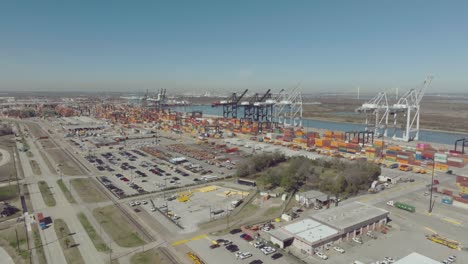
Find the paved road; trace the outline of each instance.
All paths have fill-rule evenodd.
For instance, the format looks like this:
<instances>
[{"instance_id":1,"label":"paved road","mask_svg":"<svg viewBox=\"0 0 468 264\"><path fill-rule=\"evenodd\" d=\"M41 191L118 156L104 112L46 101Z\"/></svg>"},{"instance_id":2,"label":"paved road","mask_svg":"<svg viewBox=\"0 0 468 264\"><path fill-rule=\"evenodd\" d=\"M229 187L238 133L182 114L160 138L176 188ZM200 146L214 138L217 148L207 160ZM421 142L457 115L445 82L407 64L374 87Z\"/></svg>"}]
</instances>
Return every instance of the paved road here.
<instances>
[{"instance_id":1,"label":"paved road","mask_svg":"<svg viewBox=\"0 0 468 264\"><path fill-rule=\"evenodd\" d=\"M108 259L106 255L98 252L76 216L80 209L78 206L72 206L66 199L56 182L58 178L51 172L40 154L36 144L32 142L31 138L27 138L27 140L35 159L41 168L42 175L35 177L29 163L29 159L24 152L20 153L20 158L25 175L26 181L28 183L31 196L31 201L35 212L43 212L45 216L51 216L52 220L59 218L63 219L69 227L70 231L75 233L73 237L86 263L104 263ZM53 225L45 230L40 232L42 241L46 246L45 250L48 263L66 263L62 250L58 241L58 237L54 230ZM55 207L47 207L44 203L37 184L38 180L45 180L53 193L57 203Z\"/></svg>"},{"instance_id":2,"label":"paved road","mask_svg":"<svg viewBox=\"0 0 468 264\"><path fill-rule=\"evenodd\" d=\"M0 247L0 255L1 263L4 264L14 264L14 261L13 260L9 255L3 248L4 247Z\"/></svg>"}]
</instances>

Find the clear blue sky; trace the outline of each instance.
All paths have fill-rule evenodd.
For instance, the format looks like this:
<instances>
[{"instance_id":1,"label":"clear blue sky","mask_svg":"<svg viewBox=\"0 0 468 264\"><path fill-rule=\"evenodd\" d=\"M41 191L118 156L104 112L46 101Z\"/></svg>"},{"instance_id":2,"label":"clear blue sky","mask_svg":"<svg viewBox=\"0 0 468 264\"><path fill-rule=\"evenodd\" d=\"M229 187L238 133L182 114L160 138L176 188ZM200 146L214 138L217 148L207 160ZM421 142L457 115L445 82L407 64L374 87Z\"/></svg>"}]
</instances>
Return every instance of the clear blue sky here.
<instances>
[{"instance_id":1,"label":"clear blue sky","mask_svg":"<svg viewBox=\"0 0 468 264\"><path fill-rule=\"evenodd\" d=\"M42 1L2 1L0 5L0 90L25 90L142 91L146 89L190 90L195 89L199 91L255 89L290 87L301 81L304 91L350 91L359 85L363 91L379 90L398 86L402 88L420 83L428 73L436 76L431 91L468 91L468 1L362 1L356 0L328 1L201 1L119 1L115 0L103 1Z\"/></svg>"}]
</instances>

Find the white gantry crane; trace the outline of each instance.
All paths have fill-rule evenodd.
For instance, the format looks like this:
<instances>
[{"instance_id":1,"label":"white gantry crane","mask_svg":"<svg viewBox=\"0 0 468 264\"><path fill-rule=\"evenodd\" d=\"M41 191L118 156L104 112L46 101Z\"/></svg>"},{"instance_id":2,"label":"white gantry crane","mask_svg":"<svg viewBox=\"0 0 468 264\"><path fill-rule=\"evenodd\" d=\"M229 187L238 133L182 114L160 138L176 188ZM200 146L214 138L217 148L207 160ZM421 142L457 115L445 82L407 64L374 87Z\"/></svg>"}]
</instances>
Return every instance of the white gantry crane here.
<instances>
[{"instance_id":1,"label":"white gantry crane","mask_svg":"<svg viewBox=\"0 0 468 264\"><path fill-rule=\"evenodd\" d=\"M433 76L428 76L420 87L415 89L411 89L407 91L404 95L399 98L398 102L391 107L391 112L394 116L394 124L396 129L398 115L401 114L406 118L406 122L404 130L399 133L396 130L393 135L393 139L405 141L418 140L419 138L420 118L421 106L420 108L421 101L427 89L432 82Z\"/></svg>"},{"instance_id":2,"label":"white gantry crane","mask_svg":"<svg viewBox=\"0 0 468 264\"><path fill-rule=\"evenodd\" d=\"M364 104L360 107L355 110L359 113L363 113L366 115L365 124L365 130L374 132L377 137L383 136L387 137L388 126L389 112L389 104L386 92L380 92L373 98Z\"/></svg>"},{"instance_id":3,"label":"white gantry crane","mask_svg":"<svg viewBox=\"0 0 468 264\"><path fill-rule=\"evenodd\" d=\"M290 91L286 91L282 89L273 100L276 101L274 108L274 120L286 127L290 126L295 127L302 127L302 120L303 110L302 95L299 84Z\"/></svg>"}]
</instances>

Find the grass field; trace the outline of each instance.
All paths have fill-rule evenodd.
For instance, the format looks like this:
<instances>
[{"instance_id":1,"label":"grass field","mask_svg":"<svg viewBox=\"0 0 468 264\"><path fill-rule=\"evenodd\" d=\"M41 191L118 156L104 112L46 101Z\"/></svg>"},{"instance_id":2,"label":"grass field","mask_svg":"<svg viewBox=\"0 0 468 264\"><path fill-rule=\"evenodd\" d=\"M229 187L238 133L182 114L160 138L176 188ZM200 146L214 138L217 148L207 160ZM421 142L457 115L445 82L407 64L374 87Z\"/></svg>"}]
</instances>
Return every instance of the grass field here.
<instances>
[{"instance_id":1,"label":"grass field","mask_svg":"<svg viewBox=\"0 0 468 264\"><path fill-rule=\"evenodd\" d=\"M106 232L119 246L126 247L132 247L144 245L145 243L140 237L137 232L134 232L134 227L130 224L128 220L114 205L93 209L93 214L95 218L102 226Z\"/></svg>"},{"instance_id":2,"label":"grass field","mask_svg":"<svg viewBox=\"0 0 468 264\"><path fill-rule=\"evenodd\" d=\"M66 260L68 264L85 264L85 263L79 250L75 245L75 240L74 242L73 236L69 236L70 231L66 223L61 219L55 219L54 226L55 231L59 240L61 246Z\"/></svg>"},{"instance_id":3,"label":"grass field","mask_svg":"<svg viewBox=\"0 0 468 264\"><path fill-rule=\"evenodd\" d=\"M55 164L61 164L60 170L61 170L64 175L73 176L81 175L84 174L80 169L78 164L77 164L71 159L67 153L60 149L48 149L47 152L53 160L54 160Z\"/></svg>"},{"instance_id":4,"label":"grass field","mask_svg":"<svg viewBox=\"0 0 468 264\"><path fill-rule=\"evenodd\" d=\"M165 255L160 252L160 249L153 249L135 254L131 257L130 262L132 264L144 264L163 263L168 263L166 264L172 263L170 259L168 259Z\"/></svg>"},{"instance_id":5,"label":"grass field","mask_svg":"<svg viewBox=\"0 0 468 264\"><path fill-rule=\"evenodd\" d=\"M18 197L18 189L16 184L12 184L12 185L0 187L0 201L7 201L12 200Z\"/></svg>"},{"instance_id":6,"label":"grass field","mask_svg":"<svg viewBox=\"0 0 468 264\"><path fill-rule=\"evenodd\" d=\"M45 254L43 246L42 248L42 243L41 239L37 225L33 225L32 227L33 233L34 245L37 257L39 264L47 264L47 260Z\"/></svg>"},{"instance_id":7,"label":"grass field","mask_svg":"<svg viewBox=\"0 0 468 264\"><path fill-rule=\"evenodd\" d=\"M98 189L97 188L91 180L92 179L85 178L81 178L79 179L75 179L71 180L72 185L75 190L79 195L84 202L89 203L94 203L99 202L108 201L108 198Z\"/></svg>"},{"instance_id":8,"label":"grass field","mask_svg":"<svg viewBox=\"0 0 468 264\"><path fill-rule=\"evenodd\" d=\"M12 258L15 263L25 263L29 256L29 254L26 237L24 225L20 224L18 225L14 225L0 230L0 246L4 248ZM18 234L19 252L17 247L16 232Z\"/></svg>"},{"instance_id":9,"label":"grass field","mask_svg":"<svg viewBox=\"0 0 468 264\"><path fill-rule=\"evenodd\" d=\"M33 160L29 160L30 165L34 174L37 175L42 175L41 170L38 163L36 162L38 161Z\"/></svg>"},{"instance_id":10,"label":"grass field","mask_svg":"<svg viewBox=\"0 0 468 264\"><path fill-rule=\"evenodd\" d=\"M43 129L36 124L35 123L27 122L26 125L30 135L36 138L43 137L47 136L47 135Z\"/></svg>"},{"instance_id":11,"label":"grass field","mask_svg":"<svg viewBox=\"0 0 468 264\"><path fill-rule=\"evenodd\" d=\"M39 181L38 184L39 188L43 198L44 202L47 206L51 207L56 205L56 201L48 185L45 181Z\"/></svg>"},{"instance_id":12,"label":"grass field","mask_svg":"<svg viewBox=\"0 0 468 264\"><path fill-rule=\"evenodd\" d=\"M10 154L10 161L6 164L2 166L0 166L0 181L16 180L16 169L13 160L13 152L16 148L16 144L15 141L14 136L10 135L3 135L5 136L0 136L0 148L5 149L3 150L8 150Z\"/></svg>"},{"instance_id":13,"label":"grass field","mask_svg":"<svg viewBox=\"0 0 468 264\"><path fill-rule=\"evenodd\" d=\"M108 246L105 243L102 239L103 238L99 235L83 213L79 213L78 216L79 221L80 221L97 250L101 252L108 252L109 250Z\"/></svg>"},{"instance_id":14,"label":"grass field","mask_svg":"<svg viewBox=\"0 0 468 264\"><path fill-rule=\"evenodd\" d=\"M76 201L73 197L69 190L63 181L63 180L59 179L61 180L57 180L57 184L58 184L61 190L64 194L64 195L68 201L68 202L72 203L76 203Z\"/></svg>"}]
</instances>

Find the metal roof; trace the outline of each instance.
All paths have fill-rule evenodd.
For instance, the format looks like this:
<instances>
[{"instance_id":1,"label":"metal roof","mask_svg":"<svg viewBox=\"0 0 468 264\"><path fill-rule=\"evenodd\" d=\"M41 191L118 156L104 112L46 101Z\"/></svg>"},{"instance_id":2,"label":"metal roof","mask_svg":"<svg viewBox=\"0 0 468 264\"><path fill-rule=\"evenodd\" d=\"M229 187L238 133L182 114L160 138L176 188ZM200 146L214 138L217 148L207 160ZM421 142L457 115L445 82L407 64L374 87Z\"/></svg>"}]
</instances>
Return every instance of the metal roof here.
<instances>
[{"instance_id":1,"label":"metal roof","mask_svg":"<svg viewBox=\"0 0 468 264\"><path fill-rule=\"evenodd\" d=\"M388 215L388 211L366 204L359 202L353 202L340 206L331 208L327 210L324 210L316 214L309 215L311 218L337 229L342 230L342 231L352 227L357 226L362 223L368 221L369 219L382 218L386 217Z\"/></svg>"},{"instance_id":2,"label":"metal roof","mask_svg":"<svg viewBox=\"0 0 468 264\"><path fill-rule=\"evenodd\" d=\"M305 241L311 244L319 241L337 235L338 231L326 225L320 223L314 220L308 218L285 226L282 228L292 234L297 238L300 238Z\"/></svg>"},{"instance_id":3,"label":"metal roof","mask_svg":"<svg viewBox=\"0 0 468 264\"><path fill-rule=\"evenodd\" d=\"M440 264L440 262L415 252L413 252L407 256L393 263L396 264Z\"/></svg>"}]
</instances>

